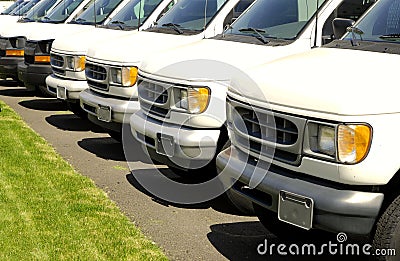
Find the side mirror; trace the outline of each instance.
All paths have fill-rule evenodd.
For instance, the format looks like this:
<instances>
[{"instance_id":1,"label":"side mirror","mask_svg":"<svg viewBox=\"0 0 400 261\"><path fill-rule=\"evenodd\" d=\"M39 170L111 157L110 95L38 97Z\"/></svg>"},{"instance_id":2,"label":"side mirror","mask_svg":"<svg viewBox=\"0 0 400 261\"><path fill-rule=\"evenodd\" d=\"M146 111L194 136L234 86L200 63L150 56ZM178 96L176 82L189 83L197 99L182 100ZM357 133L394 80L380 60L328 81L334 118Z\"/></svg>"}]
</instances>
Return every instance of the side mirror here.
<instances>
[{"instance_id":1,"label":"side mirror","mask_svg":"<svg viewBox=\"0 0 400 261\"><path fill-rule=\"evenodd\" d=\"M350 27L354 25L355 21L351 19L339 18L335 18L332 22L333 31L335 38L336 39L340 39L347 31L346 32L347 27Z\"/></svg>"}]
</instances>

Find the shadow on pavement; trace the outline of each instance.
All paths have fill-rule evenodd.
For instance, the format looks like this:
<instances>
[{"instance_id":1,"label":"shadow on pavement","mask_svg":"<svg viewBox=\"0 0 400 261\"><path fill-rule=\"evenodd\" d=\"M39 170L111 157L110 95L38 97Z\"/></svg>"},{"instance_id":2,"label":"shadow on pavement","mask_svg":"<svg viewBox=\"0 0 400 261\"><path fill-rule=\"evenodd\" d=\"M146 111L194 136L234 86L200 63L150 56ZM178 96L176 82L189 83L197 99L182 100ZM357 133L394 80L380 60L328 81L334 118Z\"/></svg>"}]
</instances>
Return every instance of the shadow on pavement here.
<instances>
[{"instance_id":1,"label":"shadow on pavement","mask_svg":"<svg viewBox=\"0 0 400 261\"><path fill-rule=\"evenodd\" d=\"M4 89L0 90L0 94L1 96L16 97L33 97L35 96L35 92L27 90L25 87L15 87L17 88L12 88ZM5 85L1 80L0 82L0 86L7 86L9 85ZM13 85L12 87L14 87Z\"/></svg>"},{"instance_id":2,"label":"shadow on pavement","mask_svg":"<svg viewBox=\"0 0 400 261\"><path fill-rule=\"evenodd\" d=\"M301 242L292 242L288 243L276 237L262 226L260 222L241 222L239 223L233 223L217 224L210 227L211 231L207 236L212 245L225 257L230 260L265 260L316 261L322 260L327 261L341 260L343 261L348 260L357 261L368 260L368 257L360 255L339 255L340 248L335 233L325 241L320 240ZM330 255L328 246L322 246L330 241L337 246L332 248L332 250L337 250L338 255ZM296 246L298 246L300 254L304 245L304 255L291 255L289 249L292 249L292 253L296 252ZM288 255L280 255L276 248L281 244L285 244L285 248L281 250ZM308 245L315 245L316 255L312 255L312 249L309 255ZM349 244L359 243L361 253L362 249L363 243L357 241L349 240ZM343 243L343 254L346 250L346 242ZM257 248L265 253L259 254ZM292 248L292 244L296 245ZM272 249L272 254L269 250ZM320 249L323 249L322 254Z\"/></svg>"},{"instance_id":3,"label":"shadow on pavement","mask_svg":"<svg viewBox=\"0 0 400 261\"><path fill-rule=\"evenodd\" d=\"M23 101L19 102L18 104L26 108L35 110L44 111L67 111L67 109L66 104L61 101L54 98L53 99L49 98L51 99L39 99Z\"/></svg>"},{"instance_id":4,"label":"shadow on pavement","mask_svg":"<svg viewBox=\"0 0 400 261\"><path fill-rule=\"evenodd\" d=\"M18 87L19 85L20 84L16 81L12 80L0 79L0 86L9 87ZM25 87L20 87L22 88L26 90Z\"/></svg>"},{"instance_id":5,"label":"shadow on pavement","mask_svg":"<svg viewBox=\"0 0 400 261\"><path fill-rule=\"evenodd\" d=\"M106 137L104 138L86 138L78 141L78 145L83 149L87 151L96 155L97 157L108 160L121 161L126 161L125 158L122 147L122 144L110 137Z\"/></svg>"},{"instance_id":6,"label":"shadow on pavement","mask_svg":"<svg viewBox=\"0 0 400 261\"><path fill-rule=\"evenodd\" d=\"M161 174L169 179L178 183L187 184L197 184L201 183L201 179L197 179L194 177L183 177L175 174L174 172L167 168L155 168L153 169L142 169L132 170L131 173L127 174L126 178L131 185L141 192L148 196L152 198L153 201L158 203L164 206L173 206L178 208L189 209L204 209L211 208L219 212L229 214L238 215L242 215L238 211L229 205L226 201L224 195L222 195L214 199L205 202L193 204L181 204L168 201L163 199L149 191L140 183L141 177L139 176L144 176L148 179L152 179L152 184L162 186L163 186L161 179L159 175Z\"/></svg>"},{"instance_id":7,"label":"shadow on pavement","mask_svg":"<svg viewBox=\"0 0 400 261\"><path fill-rule=\"evenodd\" d=\"M79 117L74 114L60 114L56 115L52 115L45 118L46 121L50 124L54 126L59 129L69 131L80 131L84 132L87 131L91 131L97 133L105 133L104 129L94 124L87 120L83 119Z\"/></svg>"}]
</instances>

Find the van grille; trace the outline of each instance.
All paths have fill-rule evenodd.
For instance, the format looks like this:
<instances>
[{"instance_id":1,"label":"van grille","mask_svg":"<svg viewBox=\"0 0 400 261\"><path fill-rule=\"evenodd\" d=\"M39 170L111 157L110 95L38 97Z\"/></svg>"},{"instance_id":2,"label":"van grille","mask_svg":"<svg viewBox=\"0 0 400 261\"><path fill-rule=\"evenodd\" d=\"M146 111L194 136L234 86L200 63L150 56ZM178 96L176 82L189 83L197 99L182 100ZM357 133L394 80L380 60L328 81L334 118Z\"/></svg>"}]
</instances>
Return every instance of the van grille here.
<instances>
[{"instance_id":1,"label":"van grille","mask_svg":"<svg viewBox=\"0 0 400 261\"><path fill-rule=\"evenodd\" d=\"M24 60L25 64L34 64L34 61L35 51L37 47L38 43L36 42L31 41L27 41L24 50Z\"/></svg>"},{"instance_id":2,"label":"van grille","mask_svg":"<svg viewBox=\"0 0 400 261\"><path fill-rule=\"evenodd\" d=\"M166 104L168 100L168 93L167 89L163 86L159 84L151 82L146 81L142 81L139 86L138 88L139 94L140 97L148 101L160 104Z\"/></svg>"},{"instance_id":3,"label":"van grille","mask_svg":"<svg viewBox=\"0 0 400 261\"><path fill-rule=\"evenodd\" d=\"M51 54L51 64L53 67L62 68L64 65L64 60L62 56L54 54Z\"/></svg>"},{"instance_id":4,"label":"van grille","mask_svg":"<svg viewBox=\"0 0 400 261\"><path fill-rule=\"evenodd\" d=\"M102 90L108 91L109 86L108 83L108 79L107 75L108 75L107 71L108 67L88 62L86 62L85 68L85 72L87 80L89 87L97 89Z\"/></svg>"},{"instance_id":5,"label":"van grille","mask_svg":"<svg viewBox=\"0 0 400 261\"><path fill-rule=\"evenodd\" d=\"M138 84L138 92L141 108L146 112L163 118L167 117L170 110L170 105L171 101L170 97L172 88L168 88L173 84L168 84L142 78L141 78Z\"/></svg>"},{"instance_id":6,"label":"van grille","mask_svg":"<svg viewBox=\"0 0 400 261\"><path fill-rule=\"evenodd\" d=\"M98 80L103 81L107 79L107 70L103 67L98 65L92 64L87 63L85 73L86 73L86 77L93 80Z\"/></svg>"},{"instance_id":7,"label":"van grille","mask_svg":"<svg viewBox=\"0 0 400 261\"><path fill-rule=\"evenodd\" d=\"M50 61L52 68L53 72L55 75L64 76L66 75L66 72L64 67L65 63L64 58L63 56L52 53L51 53L50 57Z\"/></svg>"},{"instance_id":8,"label":"van grille","mask_svg":"<svg viewBox=\"0 0 400 261\"><path fill-rule=\"evenodd\" d=\"M243 150L262 156L295 165L299 164L301 159L302 143L302 138L306 120L296 117L278 113L262 108L258 108L229 97L227 99L229 105L226 110L231 110L227 115L232 115L229 121L229 126L233 131L232 142Z\"/></svg>"}]
</instances>

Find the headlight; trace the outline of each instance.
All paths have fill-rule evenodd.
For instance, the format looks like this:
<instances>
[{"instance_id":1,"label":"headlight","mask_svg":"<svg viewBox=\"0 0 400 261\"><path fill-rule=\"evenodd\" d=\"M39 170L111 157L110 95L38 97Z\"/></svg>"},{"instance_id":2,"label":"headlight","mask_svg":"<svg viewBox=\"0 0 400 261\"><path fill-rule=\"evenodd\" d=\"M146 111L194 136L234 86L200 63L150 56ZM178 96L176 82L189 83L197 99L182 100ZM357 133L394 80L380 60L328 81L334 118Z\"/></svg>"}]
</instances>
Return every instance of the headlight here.
<instances>
[{"instance_id":1,"label":"headlight","mask_svg":"<svg viewBox=\"0 0 400 261\"><path fill-rule=\"evenodd\" d=\"M335 140L335 129L331 127L322 125L318 127L318 144L317 142L318 150L319 152L332 156L334 156L336 151Z\"/></svg>"},{"instance_id":2,"label":"headlight","mask_svg":"<svg viewBox=\"0 0 400 261\"><path fill-rule=\"evenodd\" d=\"M371 142L372 132L371 127L365 124L326 124L314 122L308 122L308 132L309 142L308 140L309 151L305 148L305 152L309 154L322 156L326 155L331 159L343 163L355 164L363 160L366 156L369 150Z\"/></svg>"},{"instance_id":3,"label":"headlight","mask_svg":"<svg viewBox=\"0 0 400 261\"><path fill-rule=\"evenodd\" d=\"M190 113L200 113L204 112L208 105L209 101L210 94L210 90L208 88L204 87L199 87L195 88L192 87L188 88L176 88L174 93L178 92L177 98L177 102L175 106L186 110Z\"/></svg>"},{"instance_id":4,"label":"headlight","mask_svg":"<svg viewBox=\"0 0 400 261\"><path fill-rule=\"evenodd\" d=\"M138 68L136 67L123 67L121 68L111 68L110 73L111 73L110 78L110 83L113 84L121 85L125 87L130 87L134 85L136 83L138 74Z\"/></svg>"},{"instance_id":5,"label":"headlight","mask_svg":"<svg viewBox=\"0 0 400 261\"><path fill-rule=\"evenodd\" d=\"M338 157L341 162L346 163L357 163L364 159L368 152L370 146L371 140L372 132L370 127L366 125L340 125L338 128Z\"/></svg>"},{"instance_id":6,"label":"headlight","mask_svg":"<svg viewBox=\"0 0 400 261\"><path fill-rule=\"evenodd\" d=\"M68 69L75 71L82 71L85 69L85 65L86 57L84 56L67 56L66 59L66 65L67 69Z\"/></svg>"}]
</instances>

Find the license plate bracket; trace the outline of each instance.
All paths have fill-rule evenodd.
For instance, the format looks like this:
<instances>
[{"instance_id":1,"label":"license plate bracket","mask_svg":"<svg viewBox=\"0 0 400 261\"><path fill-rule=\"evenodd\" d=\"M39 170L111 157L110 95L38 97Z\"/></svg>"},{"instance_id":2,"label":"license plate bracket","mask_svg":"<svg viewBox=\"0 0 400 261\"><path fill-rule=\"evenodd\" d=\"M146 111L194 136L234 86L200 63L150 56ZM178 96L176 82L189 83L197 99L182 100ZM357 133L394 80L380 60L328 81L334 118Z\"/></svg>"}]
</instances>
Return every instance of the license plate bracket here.
<instances>
[{"instance_id":1,"label":"license plate bracket","mask_svg":"<svg viewBox=\"0 0 400 261\"><path fill-rule=\"evenodd\" d=\"M157 153L168 156L169 157L173 157L175 148L174 137L169 135L166 135L161 133L157 133L156 150Z\"/></svg>"},{"instance_id":2,"label":"license plate bracket","mask_svg":"<svg viewBox=\"0 0 400 261\"><path fill-rule=\"evenodd\" d=\"M98 120L105 122L111 122L111 108L110 106L100 105L99 103L97 113Z\"/></svg>"},{"instance_id":3,"label":"license plate bracket","mask_svg":"<svg viewBox=\"0 0 400 261\"><path fill-rule=\"evenodd\" d=\"M312 228L313 216L313 211L314 203L313 199L308 197L285 191L281 190L279 194L278 209L278 219L282 221L304 229L308 230Z\"/></svg>"},{"instance_id":4,"label":"license plate bracket","mask_svg":"<svg viewBox=\"0 0 400 261\"><path fill-rule=\"evenodd\" d=\"M67 98L67 92L66 88L61 86L57 86L57 98L62 100L66 100Z\"/></svg>"}]
</instances>

